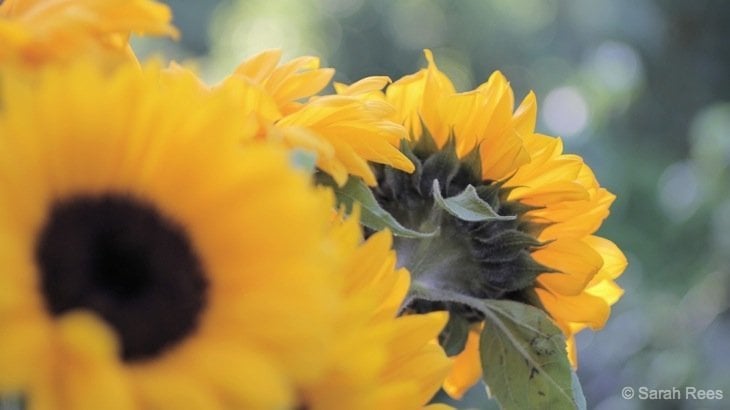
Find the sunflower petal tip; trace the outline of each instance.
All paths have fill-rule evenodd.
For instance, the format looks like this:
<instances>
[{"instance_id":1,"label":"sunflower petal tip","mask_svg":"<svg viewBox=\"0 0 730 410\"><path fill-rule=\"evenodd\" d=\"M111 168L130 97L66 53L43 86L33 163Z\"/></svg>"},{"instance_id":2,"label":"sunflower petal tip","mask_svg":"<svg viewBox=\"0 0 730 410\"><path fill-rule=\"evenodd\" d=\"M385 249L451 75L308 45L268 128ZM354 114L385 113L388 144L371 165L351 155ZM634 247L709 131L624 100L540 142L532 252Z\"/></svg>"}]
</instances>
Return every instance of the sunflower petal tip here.
<instances>
[{"instance_id":1,"label":"sunflower petal tip","mask_svg":"<svg viewBox=\"0 0 730 410\"><path fill-rule=\"evenodd\" d=\"M429 66L429 67L434 66L435 68L435 61L432 50L428 49L424 49L424 55L426 59Z\"/></svg>"}]
</instances>

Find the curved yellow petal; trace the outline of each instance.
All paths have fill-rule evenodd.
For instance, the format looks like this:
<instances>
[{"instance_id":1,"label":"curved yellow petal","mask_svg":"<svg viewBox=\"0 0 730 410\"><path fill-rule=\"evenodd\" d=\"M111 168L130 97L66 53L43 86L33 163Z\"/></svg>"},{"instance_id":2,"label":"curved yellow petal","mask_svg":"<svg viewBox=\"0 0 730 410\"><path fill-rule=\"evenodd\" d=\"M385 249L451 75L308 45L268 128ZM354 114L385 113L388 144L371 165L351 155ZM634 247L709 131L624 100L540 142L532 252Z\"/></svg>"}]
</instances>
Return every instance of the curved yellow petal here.
<instances>
[{"instance_id":1,"label":"curved yellow petal","mask_svg":"<svg viewBox=\"0 0 730 410\"><path fill-rule=\"evenodd\" d=\"M0 36L0 61L19 61L24 64L35 66L48 62L67 62L81 56L93 56L107 62L116 63L134 58L130 51L127 40L131 33L177 37L179 32L171 25L171 13L168 6L152 0L100 0L96 1L82 0L67 0L31 1L9 0L0 4Z\"/></svg>"},{"instance_id":2,"label":"curved yellow petal","mask_svg":"<svg viewBox=\"0 0 730 410\"><path fill-rule=\"evenodd\" d=\"M537 287L536 291L546 309L557 322L565 326L570 322L586 324L594 330L602 328L610 315L610 309L606 301L601 298L584 293L573 296L561 295L556 295L549 291Z\"/></svg>"},{"instance_id":3,"label":"curved yellow petal","mask_svg":"<svg viewBox=\"0 0 730 410\"><path fill-rule=\"evenodd\" d=\"M564 238L550 243L532 253L534 259L541 264L555 269L559 273L546 273L539 275L537 281L543 286L558 294L574 296L580 294L601 268L603 264L602 256L590 246L581 240Z\"/></svg>"},{"instance_id":4,"label":"curved yellow petal","mask_svg":"<svg viewBox=\"0 0 730 410\"><path fill-rule=\"evenodd\" d=\"M602 267L588 286L596 284L604 280L611 279L615 279L621 275L625 269L628 263L625 256L615 243L605 238L594 236L589 236L583 239L589 245L603 257L603 263Z\"/></svg>"},{"instance_id":5,"label":"curved yellow petal","mask_svg":"<svg viewBox=\"0 0 730 410\"><path fill-rule=\"evenodd\" d=\"M92 314L84 312L73 312L63 316L58 322L57 328L58 336L58 349L63 352L63 361L59 364L63 371L61 380L63 399L66 403L64 407L78 409L134 409L135 405L131 399L130 388L123 375L122 367L117 360L117 341L111 330Z\"/></svg>"},{"instance_id":6,"label":"curved yellow petal","mask_svg":"<svg viewBox=\"0 0 730 410\"><path fill-rule=\"evenodd\" d=\"M479 342L481 329L472 329L469 333L466 345L463 351L453 358L454 362L453 367L451 371L444 382L443 387L448 395L458 400L462 398L465 393L481 379L482 375L482 370L479 349Z\"/></svg>"}]
</instances>

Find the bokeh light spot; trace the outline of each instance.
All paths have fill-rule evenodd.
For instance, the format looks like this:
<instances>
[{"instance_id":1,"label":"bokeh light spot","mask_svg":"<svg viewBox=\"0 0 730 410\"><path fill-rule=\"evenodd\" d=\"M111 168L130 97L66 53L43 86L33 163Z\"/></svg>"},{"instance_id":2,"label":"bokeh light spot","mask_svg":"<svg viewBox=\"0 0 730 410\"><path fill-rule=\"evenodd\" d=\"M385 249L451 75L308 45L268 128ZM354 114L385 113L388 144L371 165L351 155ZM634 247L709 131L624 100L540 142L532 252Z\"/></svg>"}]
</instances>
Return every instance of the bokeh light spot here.
<instances>
[{"instance_id":1,"label":"bokeh light spot","mask_svg":"<svg viewBox=\"0 0 730 410\"><path fill-rule=\"evenodd\" d=\"M700 202L700 192L699 179L694 164L688 161L681 161L673 164L667 167L660 177L658 185L658 197L659 203L662 209L669 218L676 222L681 222L691 217L698 206Z\"/></svg>"},{"instance_id":2,"label":"bokeh light spot","mask_svg":"<svg viewBox=\"0 0 730 410\"><path fill-rule=\"evenodd\" d=\"M548 93L543 103L542 116L548 128L554 133L560 136L569 137L573 137L580 133L587 127L589 120L589 112L587 103L584 97L576 87L568 86L554 89Z\"/></svg>"},{"instance_id":3,"label":"bokeh light spot","mask_svg":"<svg viewBox=\"0 0 730 410\"><path fill-rule=\"evenodd\" d=\"M632 89L637 86L641 79L643 74L643 66L639 55L636 50L627 44L616 41L606 41L596 48L589 59L589 66L603 84L612 91L627 91Z\"/></svg>"}]
</instances>

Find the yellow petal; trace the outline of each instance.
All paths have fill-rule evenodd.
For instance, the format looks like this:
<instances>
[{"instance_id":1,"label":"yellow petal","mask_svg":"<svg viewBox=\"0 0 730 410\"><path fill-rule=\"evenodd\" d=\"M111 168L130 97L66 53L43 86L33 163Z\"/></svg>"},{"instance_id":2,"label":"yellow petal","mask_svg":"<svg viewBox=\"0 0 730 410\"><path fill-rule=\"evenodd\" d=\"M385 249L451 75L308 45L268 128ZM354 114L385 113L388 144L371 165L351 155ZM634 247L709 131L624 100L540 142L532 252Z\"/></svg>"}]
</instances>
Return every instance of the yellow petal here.
<instances>
[{"instance_id":1,"label":"yellow petal","mask_svg":"<svg viewBox=\"0 0 730 410\"><path fill-rule=\"evenodd\" d=\"M426 78L426 70L421 70L414 74L405 76L390 85L386 90L386 100L395 107L398 113L398 121L404 125L410 139L418 140L422 135L422 121L420 115L420 110Z\"/></svg>"},{"instance_id":2,"label":"yellow petal","mask_svg":"<svg viewBox=\"0 0 730 410\"><path fill-rule=\"evenodd\" d=\"M451 97L455 92L454 88L449 79L441 72L437 68L430 50L424 50L428 65L423 92L422 102L420 108L420 116L423 122L428 129L437 146L441 147L445 144L451 131L451 127L448 121L448 103Z\"/></svg>"},{"instance_id":3,"label":"yellow petal","mask_svg":"<svg viewBox=\"0 0 730 410\"><path fill-rule=\"evenodd\" d=\"M47 361L51 360L50 353L52 353L49 328L46 324L36 319L28 320L26 324L24 320L13 320L5 317L0 328L0 337L3 342L3 349L0 349L0 366L3 370L0 374L0 392L17 391L31 387L34 380L39 379Z\"/></svg>"},{"instance_id":4,"label":"yellow petal","mask_svg":"<svg viewBox=\"0 0 730 410\"><path fill-rule=\"evenodd\" d=\"M285 101L294 100L313 95L322 90L330 81L335 73L334 69L325 68L297 74L281 85L276 91L275 96L278 101Z\"/></svg>"},{"instance_id":5,"label":"yellow petal","mask_svg":"<svg viewBox=\"0 0 730 410\"><path fill-rule=\"evenodd\" d=\"M513 125L516 131L521 135L528 135L534 133L537 115L537 109L536 96L531 90L516 110L513 116Z\"/></svg>"},{"instance_id":6,"label":"yellow petal","mask_svg":"<svg viewBox=\"0 0 730 410\"><path fill-rule=\"evenodd\" d=\"M522 166L530 162L529 152L526 150L522 141L515 133L511 133L495 148L489 144L480 144L480 153L482 161L482 177L486 180L502 180L511 175Z\"/></svg>"},{"instance_id":7,"label":"yellow petal","mask_svg":"<svg viewBox=\"0 0 730 410\"><path fill-rule=\"evenodd\" d=\"M282 53L281 49L269 49L261 52L247 59L235 69L234 73L240 75L250 78L253 81L258 84L262 84L271 74L280 60Z\"/></svg>"},{"instance_id":8,"label":"yellow petal","mask_svg":"<svg viewBox=\"0 0 730 410\"><path fill-rule=\"evenodd\" d=\"M612 305L616 303L624 293L623 289L617 285L614 281L610 280L604 280L590 286L586 289L586 293L600 298L610 305Z\"/></svg>"},{"instance_id":9,"label":"yellow petal","mask_svg":"<svg viewBox=\"0 0 730 410\"><path fill-rule=\"evenodd\" d=\"M472 329L469 333L466 345L463 351L454 358L454 363L451 371L444 382L443 388L447 394L453 398L458 400L462 398L465 393L481 379L482 375L482 371L479 347L480 329Z\"/></svg>"},{"instance_id":10,"label":"yellow petal","mask_svg":"<svg viewBox=\"0 0 730 410\"><path fill-rule=\"evenodd\" d=\"M236 408L289 408L293 401L290 388L281 371L274 366L265 356L241 345L235 345L223 342L203 345L188 353L196 356L187 358L187 366L210 382L216 392L228 406Z\"/></svg>"},{"instance_id":11,"label":"yellow petal","mask_svg":"<svg viewBox=\"0 0 730 410\"><path fill-rule=\"evenodd\" d=\"M370 76L362 79L348 86L340 83L335 83L334 86L337 93L341 95L356 96L383 90L391 81L389 77L385 76Z\"/></svg>"},{"instance_id":12,"label":"yellow petal","mask_svg":"<svg viewBox=\"0 0 730 410\"><path fill-rule=\"evenodd\" d=\"M601 298L584 293L573 296L557 295L538 287L536 291L542 303L553 318L559 323L566 324L570 322L581 323L585 324L595 330L603 327L610 314L610 309L607 303Z\"/></svg>"},{"instance_id":13,"label":"yellow petal","mask_svg":"<svg viewBox=\"0 0 730 410\"><path fill-rule=\"evenodd\" d=\"M80 409L134 409L134 404L131 400L130 387L124 377L121 363L118 359L118 350L117 341L112 331L108 328L93 314L82 312L67 313L58 320L58 349L62 352L63 362L58 365L62 370L63 378L58 381L61 383L67 408Z\"/></svg>"},{"instance_id":14,"label":"yellow petal","mask_svg":"<svg viewBox=\"0 0 730 410\"><path fill-rule=\"evenodd\" d=\"M625 269L628 263L626 258L622 251L611 241L605 238L594 236L587 236L584 241L602 256L603 262L602 267L590 284L591 285L596 284L607 279L615 279L621 275Z\"/></svg>"},{"instance_id":15,"label":"yellow petal","mask_svg":"<svg viewBox=\"0 0 730 410\"><path fill-rule=\"evenodd\" d=\"M413 380L419 388L417 402L422 404L427 402L437 392L445 377L449 372L452 363L445 355L442 348L434 341L418 351L415 355L408 360L396 366L391 366L387 375L383 379L386 383L391 380Z\"/></svg>"},{"instance_id":16,"label":"yellow petal","mask_svg":"<svg viewBox=\"0 0 730 410\"><path fill-rule=\"evenodd\" d=\"M541 240L548 240L563 237L584 237L591 234L597 230L603 221L609 215L609 208L616 196L601 187L594 197L587 201L567 202L561 205L571 217L549 226L542 231L539 238ZM541 212L536 210L535 215Z\"/></svg>"},{"instance_id":17,"label":"yellow petal","mask_svg":"<svg viewBox=\"0 0 730 410\"><path fill-rule=\"evenodd\" d=\"M416 352L432 340L439 334L446 324L448 320L448 312L432 312L427 314L410 315L399 317L396 321L398 325L394 337L394 343L391 344L391 350L393 357L402 358L408 358L408 352Z\"/></svg>"},{"instance_id":18,"label":"yellow petal","mask_svg":"<svg viewBox=\"0 0 730 410\"><path fill-rule=\"evenodd\" d=\"M565 238L554 241L535 251L532 255L536 261L560 272L556 273L546 273L538 276L538 282L552 291L564 295L579 295L603 265L603 258L590 246L581 240Z\"/></svg>"},{"instance_id":19,"label":"yellow petal","mask_svg":"<svg viewBox=\"0 0 730 410\"><path fill-rule=\"evenodd\" d=\"M224 408L214 391L211 391L197 380L170 371L163 373L159 371L155 372L136 371L131 374L135 381L135 387L138 399L138 404L141 408L160 409L164 408L198 410L219 409Z\"/></svg>"},{"instance_id":20,"label":"yellow petal","mask_svg":"<svg viewBox=\"0 0 730 410\"><path fill-rule=\"evenodd\" d=\"M571 201L589 200L589 194L584 187L577 183L572 181L560 180L556 181L530 188L522 189L516 188L517 193L510 195L510 199L518 200L522 203L540 207L549 204Z\"/></svg>"},{"instance_id":21,"label":"yellow petal","mask_svg":"<svg viewBox=\"0 0 730 410\"><path fill-rule=\"evenodd\" d=\"M423 406L423 410L454 410L454 407L441 403L437 403L433 404L430 404L424 407Z\"/></svg>"}]
</instances>

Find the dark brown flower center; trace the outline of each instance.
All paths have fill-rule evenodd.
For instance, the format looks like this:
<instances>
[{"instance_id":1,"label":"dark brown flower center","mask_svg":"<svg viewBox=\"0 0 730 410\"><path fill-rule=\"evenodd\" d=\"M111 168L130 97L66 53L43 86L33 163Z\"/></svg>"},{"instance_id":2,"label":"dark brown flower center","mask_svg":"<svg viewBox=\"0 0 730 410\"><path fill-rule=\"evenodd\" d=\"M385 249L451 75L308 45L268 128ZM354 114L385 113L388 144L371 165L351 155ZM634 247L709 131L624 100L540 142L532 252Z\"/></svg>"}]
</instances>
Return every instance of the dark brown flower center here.
<instances>
[{"instance_id":1,"label":"dark brown flower center","mask_svg":"<svg viewBox=\"0 0 730 410\"><path fill-rule=\"evenodd\" d=\"M207 281L203 268L184 230L164 216L152 205L126 195L111 194L100 196L78 196L55 203L50 209L47 219L38 236L35 255L39 270L41 287L48 310L55 316L76 309L86 309L94 312L114 328L121 343L122 357L126 362L152 358L192 333L196 327L206 300Z\"/></svg>"}]
</instances>

